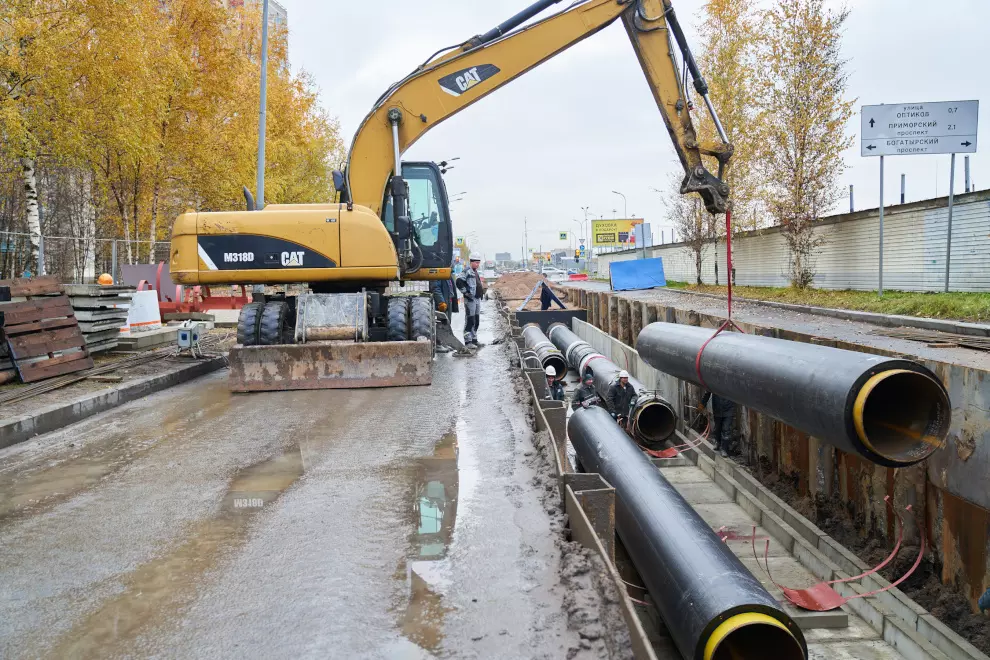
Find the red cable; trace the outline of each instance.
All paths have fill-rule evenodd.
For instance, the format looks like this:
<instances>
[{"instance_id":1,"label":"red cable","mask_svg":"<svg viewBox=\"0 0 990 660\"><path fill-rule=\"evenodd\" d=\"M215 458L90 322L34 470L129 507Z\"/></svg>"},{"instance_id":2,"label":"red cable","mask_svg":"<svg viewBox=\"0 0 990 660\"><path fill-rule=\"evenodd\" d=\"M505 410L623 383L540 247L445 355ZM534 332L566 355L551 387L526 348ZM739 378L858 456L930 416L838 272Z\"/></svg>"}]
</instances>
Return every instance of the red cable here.
<instances>
[{"instance_id":1,"label":"red cable","mask_svg":"<svg viewBox=\"0 0 990 660\"><path fill-rule=\"evenodd\" d=\"M745 332L736 325L732 319L732 268L731 245L731 208L726 211L726 232L727 245L726 249L727 277L728 304L727 319L715 332L700 348L696 356L695 365L696 373L699 383L707 390L709 389L701 374L701 360L703 352L709 343L719 334L724 330L729 328L733 328L741 333Z\"/></svg>"}]
</instances>

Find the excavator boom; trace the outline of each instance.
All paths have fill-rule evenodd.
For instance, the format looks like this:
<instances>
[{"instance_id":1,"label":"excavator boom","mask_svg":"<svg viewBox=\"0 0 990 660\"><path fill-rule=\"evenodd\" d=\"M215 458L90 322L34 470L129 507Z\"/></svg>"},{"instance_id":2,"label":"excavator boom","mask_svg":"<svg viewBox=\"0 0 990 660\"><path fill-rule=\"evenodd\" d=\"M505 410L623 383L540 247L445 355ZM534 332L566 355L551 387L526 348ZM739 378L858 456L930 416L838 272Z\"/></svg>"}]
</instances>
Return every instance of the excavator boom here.
<instances>
[{"instance_id":1,"label":"excavator boom","mask_svg":"<svg viewBox=\"0 0 990 660\"><path fill-rule=\"evenodd\" d=\"M540 0L509 20L447 52L442 51L386 90L358 128L348 157L347 188L350 200L381 215L388 185L401 154L430 129L547 60L621 19L649 84L685 174L681 193L700 193L709 212L725 213L729 190L721 178L733 152L707 95L708 89L693 58L669 0L584 0L554 15L514 31L520 25L561 0ZM690 114L691 107L673 48L676 43L699 97L703 98L721 138L719 144L700 145ZM702 161L702 154L713 156L719 163L719 176L710 174Z\"/></svg>"}]
</instances>

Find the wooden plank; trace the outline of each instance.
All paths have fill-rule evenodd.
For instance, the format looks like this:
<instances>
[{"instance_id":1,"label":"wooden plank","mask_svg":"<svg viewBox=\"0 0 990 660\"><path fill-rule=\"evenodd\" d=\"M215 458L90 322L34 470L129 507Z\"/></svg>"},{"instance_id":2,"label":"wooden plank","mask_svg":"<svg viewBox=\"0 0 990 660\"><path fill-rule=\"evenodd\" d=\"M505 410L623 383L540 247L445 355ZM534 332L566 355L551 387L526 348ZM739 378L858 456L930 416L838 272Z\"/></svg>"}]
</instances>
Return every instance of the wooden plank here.
<instances>
[{"instance_id":1,"label":"wooden plank","mask_svg":"<svg viewBox=\"0 0 990 660\"><path fill-rule=\"evenodd\" d=\"M10 326L53 318L74 316L68 297L63 295L55 297L32 300L16 303L3 304L4 326Z\"/></svg>"},{"instance_id":2,"label":"wooden plank","mask_svg":"<svg viewBox=\"0 0 990 660\"><path fill-rule=\"evenodd\" d=\"M54 318L32 323L21 324L9 327L3 327L3 333L9 337L39 331L71 326L78 326L77 320L71 316L67 318Z\"/></svg>"},{"instance_id":3,"label":"wooden plank","mask_svg":"<svg viewBox=\"0 0 990 660\"><path fill-rule=\"evenodd\" d=\"M7 280L0 280L0 287L9 287L11 296L29 296L51 294L59 294L63 292L63 288L61 284L55 276L39 276L41 277L23 278L18 278Z\"/></svg>"},{"instance_id":4,"label":"wooden plank","mask_svg":"<svg viewBox=\"0 0 990 660\"><path fill-rule=\"evenodd\" d=\"M18 360L45 355L74 348L85 348L85 340L77 325L53 330L49 330L8 338L8 345L14 359Z\"/></svg>"},{"instance_id":5,"label":"wooden plank","mask_svg":"<svg viewBox=\"0 0 990 660\"><path fill-rule=\"evenodd\" d=\"M85 352L78 351L73 353L54 358L30 362L20 361L16 363L22 382L29 383L94 367L94 363L91 357Z\"/></svg>"}]
</instances>

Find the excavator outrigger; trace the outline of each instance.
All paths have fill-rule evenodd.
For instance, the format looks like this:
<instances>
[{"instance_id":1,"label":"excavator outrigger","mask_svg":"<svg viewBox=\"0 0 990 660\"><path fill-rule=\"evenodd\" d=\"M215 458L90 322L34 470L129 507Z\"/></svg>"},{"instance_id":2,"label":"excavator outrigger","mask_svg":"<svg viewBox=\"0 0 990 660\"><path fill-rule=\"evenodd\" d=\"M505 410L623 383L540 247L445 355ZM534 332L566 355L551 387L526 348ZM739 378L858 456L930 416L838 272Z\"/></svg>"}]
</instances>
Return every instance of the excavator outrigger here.
<instances>
[{"instance_id":1,"label":"excavator outrigger","mask_svg":"<svg viewBox=\"0 0 990 660\"><path fill-rule=\"evenodd\" d=\"M448 200L439 165L429 162L402 162L401 154L431 128L530 70L620 19L631 41L685 173L680 192L700 194L709 213L726 212L729 190L723 179L733 151L708 95L708 90L669 0L582 0L544 19L523 25L561 0L540 0L493 29L437 53L386 90L362 122L352 142L345 171L333 173L339 200L330 204L264 205L260 212L186 212L173 225L171 275L180 284L308 284L312 293L270 296L243 307L238 324L238 347L231 350L231 388L236 391L361 387L430 384L437 325L447 322L428 295L388 293L389 282L446 280L452 276L453 240ZM688 86L689 74L696 94L703 99L720 139L711 145L700 142L692 122ZM707 170L702 156L712 157L718 165L717 175Z\"/></svg>"}]
</instances>

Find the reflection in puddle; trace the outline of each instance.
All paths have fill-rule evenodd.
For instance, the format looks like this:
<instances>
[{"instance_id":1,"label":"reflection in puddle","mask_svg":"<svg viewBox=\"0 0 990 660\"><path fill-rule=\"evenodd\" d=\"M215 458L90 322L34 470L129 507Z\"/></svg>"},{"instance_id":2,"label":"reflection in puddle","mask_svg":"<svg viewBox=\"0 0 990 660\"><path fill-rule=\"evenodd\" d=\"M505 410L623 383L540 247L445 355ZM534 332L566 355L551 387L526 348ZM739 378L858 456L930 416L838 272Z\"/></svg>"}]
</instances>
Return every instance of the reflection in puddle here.
<instances>
[{"instance_id":1,"label":"reflection in puddle","mask_svg":"<svg viewBox=\"0 0 990 660\"><path fill-rule=\"evenodd\" d=\"M220 509L215 517L195 523L182 543L163 556L153 559L120 578L123 590L119 595L105 602L64 636L53 651L54 657L91 657L111 655L132 655L124 650L145 628L173 620L193 600L206 572L215 567L224 554L238 547L246 540L254 514L273 502L303 474L303 460L298 446L293 446L283 454L241 469L234 477L224 495Z\"/></svg>"},{"instance_id":2,"label":"reflection in puddle","mask_svg":"<svg viewBox=\"0 0 990 660\"><path fill-rule=\"evenodd\" d=\"M457 507L458 481L457 458L457 435L452 432L443 436L436 446L432 457L420 459L417 468L416 490L414 498L415 532L410 535L411 552L405 570L409 601L400 623L403 635L427 651L437 651L443 642L443 626L445 615L451 610L444 606L442 591L444 584L441 560L445 557L452 539Z\"/></svg>"}]
</instances>

